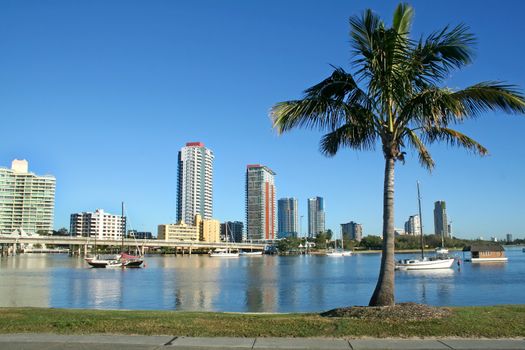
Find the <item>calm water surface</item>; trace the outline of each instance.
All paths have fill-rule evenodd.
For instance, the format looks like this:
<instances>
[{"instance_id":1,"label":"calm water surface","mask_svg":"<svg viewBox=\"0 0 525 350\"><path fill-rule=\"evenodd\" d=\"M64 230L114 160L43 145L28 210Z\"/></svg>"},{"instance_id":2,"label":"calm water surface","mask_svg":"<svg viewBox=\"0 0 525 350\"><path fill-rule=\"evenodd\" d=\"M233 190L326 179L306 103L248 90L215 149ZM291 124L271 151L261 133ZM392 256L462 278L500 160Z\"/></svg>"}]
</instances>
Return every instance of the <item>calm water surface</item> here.
<instances>
[{"instance_id":1,"label":"calm water surface","mask_svg":"<svg viewBox=\"0 0 525 350\"><path fill-rule=\"evenodd\" d=\"M142 269L90 269L83 260L62 255L24 255L0 258L0 306L29 306L69 308L185 310L255 312L296 312L319 311L341 306L367 304L375 286L381 255L357 254L351 257L335 258L320 256L302 256L280 257L276 256L228 258L210 258L206 256L147 257L147 267ZM459 272L456 265L454 269L437 271L416 271L396 272L396 297L398 302L411 301L436 305L468 305L525 304L525 254L519 249L507 249L508 263L479 265L463 263ZM412 255L398 255L399 259Z\"/></svg>"}]
</instances>

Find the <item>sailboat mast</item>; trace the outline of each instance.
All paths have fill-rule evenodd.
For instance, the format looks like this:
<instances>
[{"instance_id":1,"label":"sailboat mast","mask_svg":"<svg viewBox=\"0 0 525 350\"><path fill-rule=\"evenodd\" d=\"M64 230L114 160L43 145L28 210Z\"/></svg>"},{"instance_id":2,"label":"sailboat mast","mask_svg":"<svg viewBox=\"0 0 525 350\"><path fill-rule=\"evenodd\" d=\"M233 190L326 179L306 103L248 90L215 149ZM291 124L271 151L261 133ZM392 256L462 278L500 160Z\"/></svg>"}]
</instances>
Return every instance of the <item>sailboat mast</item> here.
<instances>
[{"instance_id":1,"label":"sailboat mast","mask_svg":"<svg viewBox=\"0 0 525 350\"><path fill-rule=\"evenodd\" d=\"M423 225L421 207L421 198L419 185L419 181L417 181L418 202L418 206L420 223L420 232L421 252L421 256L423 260L424 258L424 246L423 229Z\"/></svg>"},{"instance_id":2,"label":"sailboat mast","mask_svg":"<svg viewBox=\"0 0 525 350\"><path fill-rule=\"evenodd\" d=\"M124 238L126 230L126 222L124 216L124 202L121 202L121 216L122 226L121 251L122 253L124 250Z\"/></svg>"}]
</instances>

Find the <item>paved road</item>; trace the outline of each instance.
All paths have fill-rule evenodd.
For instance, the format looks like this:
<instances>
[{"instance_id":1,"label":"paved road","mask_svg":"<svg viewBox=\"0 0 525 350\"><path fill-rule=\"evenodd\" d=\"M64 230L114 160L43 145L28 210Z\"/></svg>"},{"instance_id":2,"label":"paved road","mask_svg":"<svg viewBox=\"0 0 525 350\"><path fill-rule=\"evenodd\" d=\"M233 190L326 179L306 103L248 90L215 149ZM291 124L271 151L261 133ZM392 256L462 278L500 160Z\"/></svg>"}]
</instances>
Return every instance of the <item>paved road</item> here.
<instances>
[{"instance_id":1,"label":"paved road","mask_svg":"<svg viewBox=\"0 0 525 350\"><path fill-rule=\"evenodd\" d=\"M518 349L525 350L525 339L412 339L408 340L394 339L360 339L356 340L309 338L218 338L156 336L118 336L104 335L70 336L46 334L9 334L0 336L0 350L77 350L84 349L107 350L119 349L134 350L151 350L155 349L170 350L194 350L209 349L213 350L232 349L256 349L260 350L271 349L294 350L310 349L333 350L425 350L448 350L452 349L463 350L514 350Z\"/></svg>"}]
</instances>

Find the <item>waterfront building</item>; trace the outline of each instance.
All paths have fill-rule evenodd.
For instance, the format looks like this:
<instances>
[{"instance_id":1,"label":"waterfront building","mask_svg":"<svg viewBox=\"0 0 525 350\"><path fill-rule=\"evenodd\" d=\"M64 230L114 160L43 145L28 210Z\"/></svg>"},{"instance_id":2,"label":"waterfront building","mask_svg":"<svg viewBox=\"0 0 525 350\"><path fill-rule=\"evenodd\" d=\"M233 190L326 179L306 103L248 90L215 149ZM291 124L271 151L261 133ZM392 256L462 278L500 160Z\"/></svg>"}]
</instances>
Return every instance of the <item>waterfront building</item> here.
<instances>
[{"instance_id":1,"label":"waterfront building","mask_svg":"<svg viewBox=\"0 0 525 350\"><path fill-rule=\"evenodd\" d=\"M200 215L197 214L195 220L195 226L197 226L199 231L199 240L205 242L213 243L220 242L220 221L213 219L202 219Z\"/></svg>"},{"instance_id":2,"label":"waterfront building","mask_svg":"<svg viewBox=\"0 0 525 350\"><path fill-rule=\"evenodd\" d=\"M182 220L178 223L174 224L164 224L158 225L157 240L175 241L199 241L199 231L197 227L192 225L185 224Z\"/></svg>"},{"instance_id":3,"label":"waterfront building","mask_svg":"<svg viewBox=\"0 0 525 350\"><path fill-rule=\"evenodd\" d=\"M511 234L506 234L506 239L507 243L509 243L513 242L513 235Z\"/></svg>"},{"instance_id":4,"label":"waterfront building","mask_svg":"<svg viewBox=\"0 0 525 350\"><path fill-rule=\"evenodd\" d=\"M273 240L275 237L276 223L276 215L275 200L276 192L274 178L275 174L271 169L266 166L256 164L247 166L245 190L246 196L246 213L247 235L247 240Z\"/></svg>"},{"instance_id":5,"label":"waterfront building","mask_svg":"<svg viewBox=\"0 0 525 350\"><path fill-rule=\"evenodd\" d=\"M451 237L448 230L448 226L446 210L446 205L445 201L436 201L434 204L434 226L436 235L442 235L445 237Z\"/></svg>"},{"instance_id":6,"label":"waterfront building","mask_svg":"<svg viewBox=\"0 0 525 350\"><path fill-rule=\"evenodd\" d=\"M294 237L298 237L298 202L296 198L282 198L278 200L278 238Z\"/></svg>"},{"instance_id":7,"label":"waterfront building","mask_svg":"<svg viewBox=\"0 0 525 350\"><path fill-rule=\"evenodd\" d=\"M214 155L212 151L204 146L202 142L190 142L178 152L178 173L177 196L177 222L183 221L188 224L193 225L194 223L195 215L199 214L204 219L211 219L213 214L212 192L213 188L213 165Z\"/></svg>"},{"instance_id":8,"label":"waterfront building","mask_svg":"<svg viewBox=\"0 0 525 350\"><path fill-rule=\"evenodd\" d=\"M314 197L308 199L308 237L313 238L318 234L325 231L325 222L324 199L321 197Z\"/></svg>"},{"instance_id":9,"label":"waterfront building","mask_svg":"<svg viewBox=\"0 0 525 350\"><path fill-rule=\"evenodd\" d=\"M145 232L134 230L128 230L127 238L146 239L154 239L154 238L151 232Z\"/></svg>"},{"instance_id":10,"label":"waterfront building","mask_svg":"<svg viewBox=\"0 0 525 350\"><path fill-rule=\"evenodd\" d=\"M203 219L198 213L192 221L196 224L191 225L181 221L175 224L164 224L158 225L157 240L183 241L200 241L213 243L216 242L220 242L220 224L218 220L212 219Z\"/></svg>"},{"instance_id":11,"label":"waterfront building","mask_svg":"<svg viewBox=\"0 0 525 350\"><path fill-rule=\"evenodd\" d=\"M416 214L409 217L408 221L405 222L405 231L407 235L421 235L421 223L419 215Z\"/></svg>"},{"instance_id":12,"label":"waterfront building","mask_svg":"<svg viewBox=\"0 0 525 350\"><path fill-rule=\"evenodd\" d=\"M351 240L355 240L359 242L362 240L363 231L362 229L362 225L358 223L352 221L348 223L341 224L341 231L344 237L346 237Z\"/></svg>"},{"instance_id":13,"label":"waterfront building","mask_svg":"<svg viewBox=\"0 0 525 350\"><path fill-rule=\"evenodd\" d=\"M221 224L221 233L220 233L222 241L226 241L241 242L246 241L246 236L244 230L244 226L243 222L237 221L232 222L228 221Z\"/></svg>"},{"instance_id":14,"label":"waterfront building","mask_svg":"<svg viewBox=\"0 0 525 350\"><path fill-rule=\"evenodd\" d=\"M11 169L4 168L0 168L0 234L9 234L17 230L22 230L31 234L39 233L48 234L52 233L53 229L56 181L55 177L50 175L40 176L30 172L27 160L18 160L16 159L12 161Z\"/></svg>"},{"instance_id":15,"label":"waterfront building","mask_svg":"<svg viewBox=\"0 0 525 350\"><path fill-rule=\"evenodd\" d=\"M71 214L70 219L70 232L71 236L91 237L102 240L107 239L121 239L123 234L126 230L126 217L124 216L107 213L102 209L96 209L96 212L84 212Z\"/></svg>"}]
</instances>

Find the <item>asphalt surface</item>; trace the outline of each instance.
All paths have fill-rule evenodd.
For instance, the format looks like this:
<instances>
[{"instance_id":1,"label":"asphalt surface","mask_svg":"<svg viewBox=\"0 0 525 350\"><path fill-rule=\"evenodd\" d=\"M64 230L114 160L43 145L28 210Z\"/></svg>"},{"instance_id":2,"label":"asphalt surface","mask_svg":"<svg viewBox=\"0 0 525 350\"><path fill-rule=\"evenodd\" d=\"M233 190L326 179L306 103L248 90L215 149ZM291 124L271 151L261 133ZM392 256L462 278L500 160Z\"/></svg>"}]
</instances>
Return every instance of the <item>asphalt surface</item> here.
<instances>
[{"instance_id":1,"label":"asphalt surface","mask_svg":"<svg viewBox=\"0 0 525 350\"><path fill-rule=\"evenodd\" d=\"M348 339L310 338L232 338L220 337L214 338L194 337L158 336L90 335L81 336L77 335L29 334L5 334L0 336L0 350L69 350L86 349L105 350L122 349L133 350L137 349L192 350L209 349L213 350L232 349L257 349L261 350L270 349L296 350L305 349L338 350L344 349L349 350L445 350L455 349L460 350L508 350L525 349L525 339L450 339L446 338L434 339Z\"/></svg>"}]
</instances>

